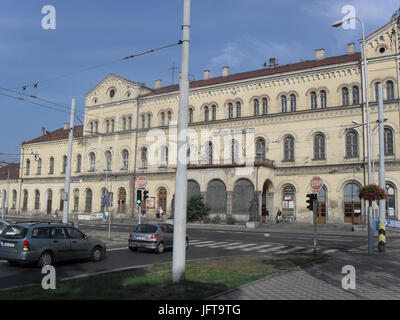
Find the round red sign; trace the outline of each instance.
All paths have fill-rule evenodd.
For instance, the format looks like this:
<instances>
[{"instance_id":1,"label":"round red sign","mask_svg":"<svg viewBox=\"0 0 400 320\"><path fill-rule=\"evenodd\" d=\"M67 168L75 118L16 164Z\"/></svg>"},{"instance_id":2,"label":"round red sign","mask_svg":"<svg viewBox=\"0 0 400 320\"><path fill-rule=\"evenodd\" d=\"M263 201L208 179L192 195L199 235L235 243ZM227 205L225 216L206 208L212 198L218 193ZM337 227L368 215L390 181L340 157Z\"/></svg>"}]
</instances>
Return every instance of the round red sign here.
<instances>
[{"instance_id":1,"label":"round red sign","mask_svg":"<svg viewBox=\"0 0 400 320\"><path fill-rule=\"evenodd\" d=\"M323 180L320 177L316 176L318 177L313 177L311 181L311 188L316 191L320 190L323 184Z\"/></svg>"},{"instance_id":2,"label":"round red sign","mask_svg":"<svg viewBox=\"0 0 400 320\"><path fill-rule=\"evenodd\" d=\"M140 178L139 176L137 180L138 184L138 187L141 188L145 188L147 185L148 181L146 177L142 176Z\"/></svg>"}]
</instances>

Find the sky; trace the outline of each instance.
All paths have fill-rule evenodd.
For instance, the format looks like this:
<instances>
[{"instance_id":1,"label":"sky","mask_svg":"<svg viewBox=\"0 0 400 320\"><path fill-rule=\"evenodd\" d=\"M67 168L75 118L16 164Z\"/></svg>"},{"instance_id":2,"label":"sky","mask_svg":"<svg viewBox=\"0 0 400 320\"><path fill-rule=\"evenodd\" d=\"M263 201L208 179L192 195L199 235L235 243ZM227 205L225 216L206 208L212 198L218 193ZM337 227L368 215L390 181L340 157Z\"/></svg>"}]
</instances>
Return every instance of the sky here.
<instances>
[{"instance_id":1,"label":"sky","mask_svg":"<svg viewBox=\"0 0 400 320\"><path fill-rule=\"evenodd\" d=\"M64 77L60 76L121 58L176 42L181 39L181 29L183 13L183 0L84 0L2 0L0 15L0 161L18 161L21 143L40 136L42 127L49 131L61 128L70 118L68 111L72 98L76 98L78 111L83 112L85 95L111 72L153 88L155 79L163 79L163 86L172 84L172 64L176 66L174 83L176 84L181 62L181 46L176 46L128 60L114 63ZM361 27L357 24L355 29L331 28L332 23L343 18L347 14L341 10L348 5L355 7L355 14L363 20L368 35L389 21L393 13L400 8L400 0L279 0L191 0L191 13L189 79L202 80L204 70L211 69L211 77L221 76L223 66L230 66L230 74L259 69L271 57L275 57L280 65L314 59L316 49L325 48L327 56L346 54L346 43L355 42L359 52L358 41L361 37ZM61 112L5 96L27 97L6 88L53 102L59 105L33 100L39 103L58 108ZM43 29L42 20L47 21L47 12L42 13L42 8L49 5L55 8L55 29ZM34 88L35 81L39 85Z\"/></svg>"}]
</instances>

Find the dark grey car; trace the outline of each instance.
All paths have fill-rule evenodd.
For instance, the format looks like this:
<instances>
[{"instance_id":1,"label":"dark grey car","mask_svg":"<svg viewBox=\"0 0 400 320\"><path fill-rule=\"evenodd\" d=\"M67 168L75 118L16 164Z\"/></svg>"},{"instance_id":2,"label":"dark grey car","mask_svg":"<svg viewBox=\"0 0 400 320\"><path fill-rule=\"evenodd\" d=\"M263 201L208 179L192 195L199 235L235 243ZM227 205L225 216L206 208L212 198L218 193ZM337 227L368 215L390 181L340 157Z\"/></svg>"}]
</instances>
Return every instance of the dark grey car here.
<instances>
[{"instance_id":1,"label":"dark grey car","mask_svg":"<svg viewBox=\"0 0 400 320\"><path fill-rule=\"evenodd\" d=\"M166 248L173 248L173 224L160 223L158 224L141 224L137 225L135 229L130 233L129 242L129 247L133 252L139 248L151 249L159 253L163 253ZM186 248L189 244L189 238L190 237L186 236Z\"/></svg>"},{"instance_id":2,"label":"dark grey car","mask_svg":"<svg viewBox=\"0 0 400 320\"><path fill-rule=\"evenodd\" d=\"M89 238L79 230L67 224L55 223L19 223L8 225L0 234L0 260L8 260L10 264L15 265L21 262L37 263L41 267L45 265L49 265L59 261L82 259L90 259L95 262L102 260L106 252L106 246L102 241L95 239Z\"/></svg>"}]
</instances>

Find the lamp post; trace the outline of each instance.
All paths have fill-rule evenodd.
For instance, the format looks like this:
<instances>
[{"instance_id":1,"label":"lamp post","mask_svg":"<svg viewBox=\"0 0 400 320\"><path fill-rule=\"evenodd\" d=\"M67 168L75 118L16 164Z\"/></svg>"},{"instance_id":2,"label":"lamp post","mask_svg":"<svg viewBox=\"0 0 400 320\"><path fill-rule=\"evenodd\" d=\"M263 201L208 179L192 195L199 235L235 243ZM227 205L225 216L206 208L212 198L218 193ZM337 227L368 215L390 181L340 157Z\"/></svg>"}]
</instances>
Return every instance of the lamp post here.
<instances>
[{"instance_id":1,"label":"lamp post","mask_svg":"<svg viewBox=\"0 0 400 320\"><path fill-rule=\"evenodd\" d=\"M369 101L368 78L367 55L366 45L365 38L365 29L364 24L360 18L356 17L350 17L350 18L332 23L332 27L340 27L343 23L354 19L360 22L362 29L362 40L363 62L363 87L364 95L366 106L365 110L366 114L365 121L366 121L367 149L368 176L368 185L372 184L371 183L371 139L370 124ZM373 255L373 239L372 212L372 208L370 205L368 208L368 251L369 255Z\"/></svg>"}]
</instances>

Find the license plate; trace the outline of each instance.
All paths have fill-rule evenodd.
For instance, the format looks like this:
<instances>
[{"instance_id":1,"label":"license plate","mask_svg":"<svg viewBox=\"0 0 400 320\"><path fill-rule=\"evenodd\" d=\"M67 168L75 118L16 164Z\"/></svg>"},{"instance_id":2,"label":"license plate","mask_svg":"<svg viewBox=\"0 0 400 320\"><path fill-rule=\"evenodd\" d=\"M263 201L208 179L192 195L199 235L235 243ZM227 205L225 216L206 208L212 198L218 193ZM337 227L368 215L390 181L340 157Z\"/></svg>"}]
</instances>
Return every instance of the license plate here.
<instances>
[{"instance_id":1,"label":"license plate","mask_svg":"<svg viewBox=\"0 0 400 320\"><path fill-rule=\"evenodd\" d=\"M3 246L6 247L14 248L15 247L15 243L13 243L3 242Z\"/></svg>"},{"instance_id":2,"label":"license plate","mask_svg":"<svg viewBox=\"0 0 400 320\"><path fill-rule=\"evenodd\" d=\"M146 238L145 237L141 237L137 236L136 239L139 240L145 240Z\"/></svg>"}]
</instances>

